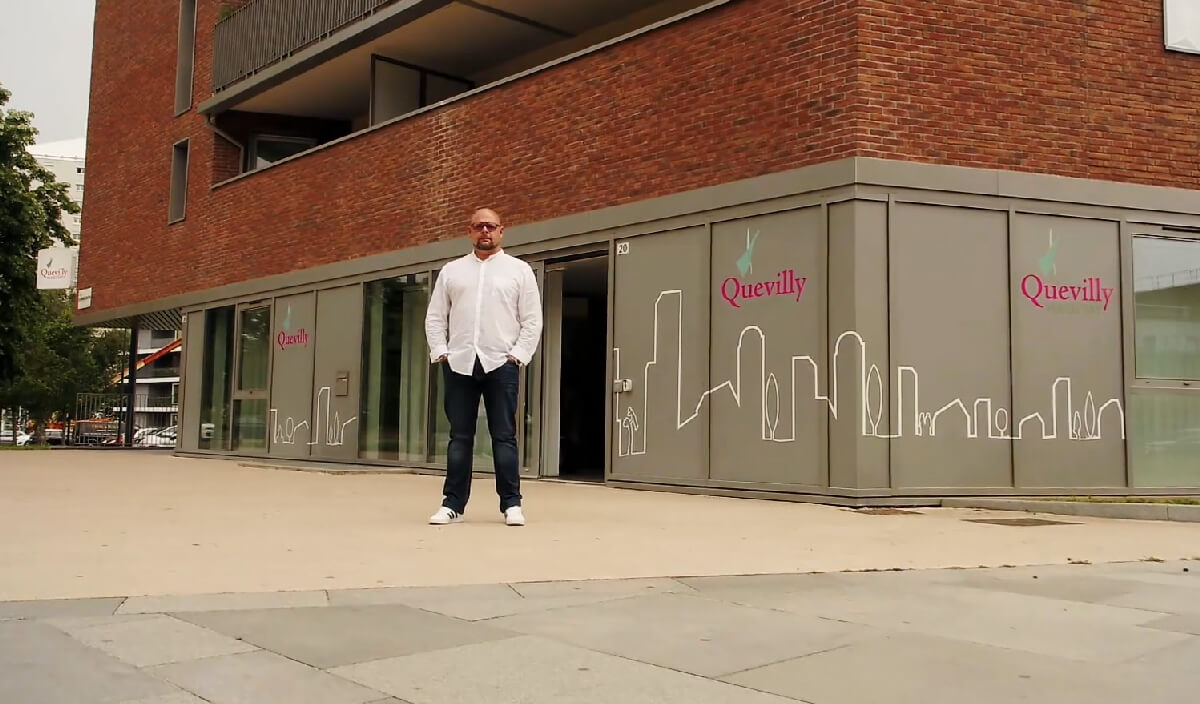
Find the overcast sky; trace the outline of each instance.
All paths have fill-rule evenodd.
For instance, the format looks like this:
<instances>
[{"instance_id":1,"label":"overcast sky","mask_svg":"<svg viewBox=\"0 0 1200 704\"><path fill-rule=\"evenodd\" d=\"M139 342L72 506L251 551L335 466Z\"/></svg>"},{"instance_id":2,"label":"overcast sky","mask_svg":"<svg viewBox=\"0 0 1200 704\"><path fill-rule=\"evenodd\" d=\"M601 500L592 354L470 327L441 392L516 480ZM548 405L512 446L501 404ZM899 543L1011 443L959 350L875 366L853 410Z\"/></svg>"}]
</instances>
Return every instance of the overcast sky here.
<instances>
[{"instance_id":1,"label":"overcast sky","mask_svg":"<svg viewBox=\"0 0 1200 704\"><path fill-rule=\"evenodd\" d=\"M91 63L93 21L95 0L0 0L0 84L13 94L7 108L34 111L34 125L39 129L38 143L84 138L86 133Z\"/></svg>"}]
</instances>

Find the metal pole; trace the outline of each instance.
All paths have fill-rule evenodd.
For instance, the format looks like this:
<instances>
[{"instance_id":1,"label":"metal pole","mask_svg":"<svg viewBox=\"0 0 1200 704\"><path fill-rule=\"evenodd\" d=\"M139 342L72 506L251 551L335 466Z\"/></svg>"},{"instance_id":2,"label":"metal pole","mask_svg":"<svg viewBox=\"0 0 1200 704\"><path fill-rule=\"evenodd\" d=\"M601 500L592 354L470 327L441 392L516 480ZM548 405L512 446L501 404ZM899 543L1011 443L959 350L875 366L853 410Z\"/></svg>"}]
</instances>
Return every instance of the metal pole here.
<instances>
[{"instance_id":1,"label":"metal pole","mask_svg":"<svg viewBox=\"0 0 1200 704\"><path fill-rule=\"evenodd\" d=\"M134 411L136 399L136 386L138 351L138 318L133 317L130 325L128 391L126 406L127 412L125 420L125 427L124 446L128 448L133 446L134 424Z\"/></svg>"}]
</instances>

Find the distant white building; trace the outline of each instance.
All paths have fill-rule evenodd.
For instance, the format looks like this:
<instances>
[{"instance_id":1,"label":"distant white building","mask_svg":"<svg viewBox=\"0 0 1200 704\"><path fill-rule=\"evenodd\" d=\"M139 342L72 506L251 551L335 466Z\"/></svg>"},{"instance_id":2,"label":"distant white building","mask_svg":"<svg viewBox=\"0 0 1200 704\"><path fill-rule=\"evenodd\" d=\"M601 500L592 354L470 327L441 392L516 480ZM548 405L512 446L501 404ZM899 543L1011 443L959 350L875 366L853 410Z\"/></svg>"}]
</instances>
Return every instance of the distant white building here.
<instances>
[{"instance_id":1,"label":"distant white building","mask_svg":"<svg viewBox=\"0 0 1200 704\"><path fill-rule=\"evenodd\" d=\"M84 193L85 173L85 138L32 145L28 150L42 166L53 172L58 181L68 184L70 196L74 202L82 207ZM81 214L63 214L62 223L78 243L81 233Z\"/></svg>"}]
</instances>

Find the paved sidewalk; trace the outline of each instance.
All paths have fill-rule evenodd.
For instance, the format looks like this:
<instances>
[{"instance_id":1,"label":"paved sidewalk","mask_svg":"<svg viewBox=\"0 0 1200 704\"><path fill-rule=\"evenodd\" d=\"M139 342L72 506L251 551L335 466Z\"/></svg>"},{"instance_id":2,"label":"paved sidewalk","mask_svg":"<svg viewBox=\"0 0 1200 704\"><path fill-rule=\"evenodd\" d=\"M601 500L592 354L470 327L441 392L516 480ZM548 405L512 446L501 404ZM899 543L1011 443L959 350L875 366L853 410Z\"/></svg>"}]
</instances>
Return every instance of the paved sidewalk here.
<instances>
[{"instance_id":1,"label":"paved sidewalk","mask_svg":"<svg viewBox=\"0 0 1200 704\"><path fill-rule=\"evenodd\" d=\"M662 704L782 704L799 701L817 704L934 704L1036 702L1059 704L1115 704L1195 701L1200 678L1200 560L986 569L538 583L0 603L0 701L11 704L361 704L368 702L427 704Z\"/></svg>"},{"instance_id":2,"label":"paved sidewalk","mask_svg":"<svg viewBox=\"0 0 1200 704\"><path fill-rule=\"evenodd\" d=\"M549 482L524 482L528 526L510 529L502 523L491 482L477 479L465 524L431 527L425 522L440 501L441 479L433 476L364 474L352 476L246 467L232 461L177 458L159 453L51 451L0 454L0 600L292 591L567 580L785 573L900 568L966 567L1190 558L1200 556L1200 524L1044 516L1051 524L1028 526L973 522L981 520L1024 518L1023 514L962 509L924 509L881 515L819 505L646 492Z\"/></svg>"}]
</instances>

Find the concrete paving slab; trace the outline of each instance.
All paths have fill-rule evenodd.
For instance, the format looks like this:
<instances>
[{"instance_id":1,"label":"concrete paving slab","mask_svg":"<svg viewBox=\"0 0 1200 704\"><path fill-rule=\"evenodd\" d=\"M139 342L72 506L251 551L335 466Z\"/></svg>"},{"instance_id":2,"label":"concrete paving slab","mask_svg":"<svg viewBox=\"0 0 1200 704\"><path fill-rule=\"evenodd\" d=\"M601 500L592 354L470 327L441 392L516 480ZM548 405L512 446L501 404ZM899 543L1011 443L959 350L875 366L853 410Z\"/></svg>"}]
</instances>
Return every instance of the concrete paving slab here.
<instances>
[{"instance_id":1,"label":"concrete paving slab","mask_svg":"<svg viewBox=\"0 0 1200 704\"><path fill-rule=\"evenodd\" d=\"M388 693L415 704L527 704L531 702L553 702L557 704L659 704L666 702L686 702L690 704L796 704L793 700L558 643L538 637L521 637L371 662L332 670L338 675Z\"/></svg>"},{"instance_id":2,"label":"concrete paving slab","mask_svg":"<svg viewBox=\"0 0 1200 704\"><path fill-rule=\"evenodd\" d=\"M509 638L514 634L486 625L469 623L402 605L333 607L189 613L176 615L184 620L245 641L321 669L472 643Z\"/></svg>"},{"instance_id":3,"label":"concrete paving slab","mask_svg":"<svg viewBox=\"0 0 1200 704\"><path fill-rule=\"evenodd\" d=\"M1146 628L1200 636L1200 614L1188 613L1190 614L1170 615L1144 624Z\"/></svg>"},{"instance_id":4,"label":"concrete paving slab","mask_svg":"<svg viewBox=\"0 0 1200 704\"><path fill-rule=\"evenodd\" d=\"M729 676L723 680L818 704L860 704L864 702L886 702L890 704L958 704L969 701L985 704L1007 704L1018 701L1052 702L1056 704L1124 704L1131 701L1167 701L1154 698L1159 685L1147 677L1138 677L1136 671L1007 649L914 633L892 633L879 638Z\"/></svg>"},{"instance_id":5,"label":"concrete paving slab","mask_svg":"<svg viewBox=\"0 0 1200 704\"><path fill-rule=\"evenodd\" d=\"M1033 579L1026 575L1009 575L1001 573L993 573L988 575L974 575L964 578L958 585L971 588L1006 592L1088 603L1107 603L1115 605L1113 601L1138 589L1139 585L1130 581L1079 575L1050 575Z\"/></svg>"},{"instance_id":6,"label":"concrete paving slab","mask_svg":"<svg viewBox=\"0 0 1200 704\"><path fill-rule=\"evenodd\" d=\"M271 652L258 651L249 653L221 656L148 668L147 672L194 693L211 704L261 704L265 703L310 704L363 704L383 698L386 694L306 666Z\"/></svg>"},{"instance_id":7,"label":"concrete paving slab","mask_svg":"<svg viewBox=\"0 0 1200 704\"><path fill-rule=\"evenodd\" d=\"M0 702L22 704L109 704L176 692L175 688L105 654L80 644L61 632L47 625L27 620L14 620L0 623Z\"/></svg>"},{"instance_id":8,"label":"concrete paving slab","mask_svg":"<svg viewBox=\"0 0 1200 704\"><path fill-rule=\"evenodd\" d=\"M498 619L490 623L509 630L557 639L585 648L703 676L717 676L842 645L866 637L868 628L811 617L762 610L684 595L655 595Z\"/></svg>"},{"instance_id":9,"label":"concrete paving slab","mask_svg":"<svg viewBox=\"0 0 1200 704\"><path fill-rule=\"evenodd\" d=\"M330 592L330 605L369 604L402 604L468 621L482 621L515 614L544 611L624 598L644 593L689 592L693 590L670 579L650 579L646 580L614 580L549 583L482 585L394 588L336 591ZM522 594L527 589L530 595Z\"/></svg>"},{"instance_id":10,"label":"concrete paving slab","mask_svg":"<svg viewBox=\"0 0 1200 704\"><path fill-rule=\"evenodd\" d=\"M143 699L133 700L119 703L121 704L207 704L205 701L189 693L180 691L182 692Z\"/></svg>"},{"instance_id":11,"label":"concrete paving slab","mask_svg":"<svg viewBox=\"0 0 1200 704\"><path fill-rule=\"evenodd\" d=\"M194 459L132 452L27 452L0 467L0 534L23 536L0 545L0 600L235 593L578 580L781 573L862 569L1065 563L1070 558L1103 561L1200 556L1200 524L1075 518L1076 526L1013 527L971 523L963 519L1012 514L964 509L923 509L919 515L874 515L817 505L636 491L553 482L528 482L523 486L530 524L520 531L507 530L493 510L472 510L465 525L430 527L426 519L442 496L439 476L372 474L338 475L242 467L236 461ZM142 610L177 611L176 606L142 605Z\"/></svg>"},{"instance_id":12,"label":"concrete paving slab","mask_svg":"<svg viewBox=\"0 0 1200 704\"><path fill-rule=\"evenodd\" d=\"M12 619L33 618L103 616L112 615L124 600L120 598L86 598L84 599L56 599L46 600L0 601L0 621Z\"/></svg>"},{"instance_id":13,"label":"concrete paving slab","mask_svg":"<svg viewBox=\"0 0 1200 704\"><path fill-rule=\"evenodd\" d=\"M1191 688L1190 696L1180 698L1176 701L1188 701L1194 699L1200 685L1200 637L1193 637L1181 643L1148 653L1128 663L1158 681L1172 684L1181 689Z\"/></svg>"},{"instance_id":14,"label":"concrete paving slab","mask_svg":"<svg viewBox=\"0 0 1200 704\"><path fill-rule=\"evenodd\" d=\"M255 646L168 616L158 616L151 618L91 627L76 631L71 635L81 642L137 667L144 667L257 650Z\"/></svg>"},{"instance_id":15,"label":"concrete paving slab","mask_svg":"<svg viewBox=\"0 0 1200 704\"><path fill-rule=\"evenodd\" d=\"M1105 600L1107 604L1129 608L1135 608L1158 612L1165 612L1175 614L1189 614L1200 616L1200 581L1193 587L1125 582L1135 584L1134 588L1124 594Z\"/></svg>"},{"instance_id":16,"label":"concrete paving slab","mask_svg":"<svg viewBox=\"0 0 1200 704\"><path fill-rule=\"evenodd\" d=\"M678 580L666 578L653 578L649 579L594 580L518 583L511 585L514 590L526 598L548 598L586 596L616 597L670 593L691 593L695 591Z\"/></svg>"},{"instance_id":17,"label":"concrete paving slab","mask_svg":"<svg viewBox=\"0 0 1200 704\"><path fill-rule=\"evenodd\" d=\"M311 607L327 605L328 601L325 591L285 591L281 592L259 593L186 594L182 595L129 597L117 610L117 614L128 614L217 611L221 610Z\"/></svg>"},{"instance_id":18,"label":"concrete paving slab","mask_svg":"<svg viewBox=\"0 0 1200 704\"><path fill-rule=\"evenodd\" d=\"M1092 662L1122 662L1153 650L1180 642L1184 637L1174 633L1165 637L1150 629L1130 628L1152 621L1156 614L1140 610L1060 600L1014 593L938 585L887 591L862 587L838 588L833 580L830 588L795 594L744 594L738 603L895 630L920 633Z\"/></svg>"},{"instance_id":19,"label":"concrete paving slab","mask_svg":"<svg viewBox=\"0 0 1200 704\"><path fill-rule=\"evenodd\" d=\"M68 634L73 634L79 631L94 627L123 624L135 621L159 618L160 614L135 614L131 615L97 616L93 617L75 617L39 619L40 622L50 625Z\"/></svg>"}]
</instances>

